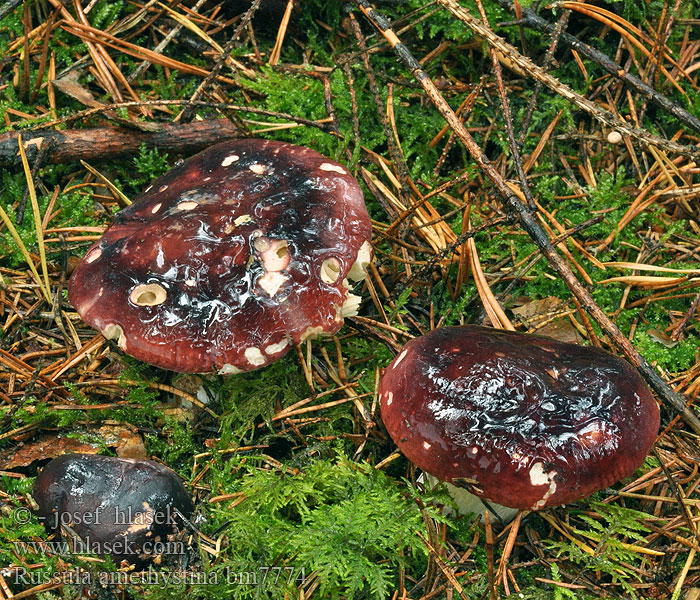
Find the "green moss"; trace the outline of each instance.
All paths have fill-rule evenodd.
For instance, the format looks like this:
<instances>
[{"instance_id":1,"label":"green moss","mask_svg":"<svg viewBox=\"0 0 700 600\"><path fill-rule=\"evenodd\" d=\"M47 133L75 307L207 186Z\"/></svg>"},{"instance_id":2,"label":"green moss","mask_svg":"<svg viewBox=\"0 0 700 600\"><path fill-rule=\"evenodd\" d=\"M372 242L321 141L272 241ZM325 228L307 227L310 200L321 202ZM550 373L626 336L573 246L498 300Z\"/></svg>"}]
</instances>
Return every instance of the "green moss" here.
<instances>
[{"instance_id":1,"label":"green moss","mask_svg":"<svg viewBox=\"0 0 700 600\"><path fill-rule=\"evenodd\" d=\"M289 569L295 576L316 574L320 585L320 598L384 598L395 585L398 565L424 564L426 550L415 532L423 527L420 510L411 497L407 497L400 484L370 466L352 462L341 454L335 459L313 460L300 471L261 470L253 466L257 461L250 455L245 462L233 460L218 465L212 472L211 484L217 493L237 493L246 499L231 510L222 503L211 506L211 528L226 524L228 545L218 562L210 567L218 572L260 572L261 565L274 565ZM293 593L285 577L275 582L269 578L262 585L263 590L236 586L229 590L237 598L255 597L263 591L271 597L282 597L284 592Z\"/></svg>"}]
</instances>

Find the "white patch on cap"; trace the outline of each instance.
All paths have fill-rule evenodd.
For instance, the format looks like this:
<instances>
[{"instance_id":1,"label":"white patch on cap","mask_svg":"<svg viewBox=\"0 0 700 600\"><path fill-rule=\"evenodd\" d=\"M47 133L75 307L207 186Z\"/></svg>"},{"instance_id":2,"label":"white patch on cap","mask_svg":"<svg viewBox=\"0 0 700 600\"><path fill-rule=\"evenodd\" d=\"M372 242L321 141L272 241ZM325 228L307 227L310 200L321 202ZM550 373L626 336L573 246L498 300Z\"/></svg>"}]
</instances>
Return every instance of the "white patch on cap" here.
<instances>
[{"instance_id":1,"label":"white patch on cap","mask_svg":"<svg viewBox=\"0 0 700 600\"><path fill-rule=\"evenodd\" d=\"M128 299L133 303L140 306L155 306L164 302L167 297L167 292L162 286L156 283L150 284L140 284L133 288Z\"/></svg>"},{"instance_id":2,"label":"white patch on cap","mask_svg":"<svg viewBox=\"0 0 700 600\"><path fill-rule=\"evenodd\" d=\"M234 154L229 156L228 156L222 161L221 166L226 167L239 160L240 156Z\"/></svg>"},{"instance_id":3,"label":"white patch on cap","mask_svg":"<svg viewBox=\"0 0 700 600\"><path fill-rule=\"evenodd\" d=\"M553 470L549 472L545 472L543 463L537 462L532 465L529 472L531 484L534 486L543 486L547 484L548 488L542 498L535 503L531 510L538 510L544 506L549 498L556 492L557 485L555 479L557 472Z\"/></svg>"},{"instance_id":4,"label":"white patch on cap","mask_svg":"<svg viewBox=\"0 0 700 600\"><path fill-rule=\"evenodd\" d=\"M326 163L321 164L319 168L324 171L329 172L335 172L343 175L348 174L341 166L334 164L326 162Z\"/></svg>"},{"instance_id":5,"label":"white patch on cap","mask_svg":"<svg viewBox=\"0 0 700 600\"><path fill-rule=\"evenodd\" d=\"M399 364L405 357L407 354L407 349L404 349L398 356L393 365L393 368L396 368Z\"/></svg>"},{"instance_id":6,"label":"white patch on cap","mask_svg":"<svg viewBox=\"0 0 700 600\"><path fill-rule=\"evenodd\" d=\"M348 273L348 277L354 281L360 281L365 279L366 275L366 269L372 259L372 248L369 241L362 242L363 243L358 251L357 257L353 265Z\"/></svg>"},{"instance_id":7,"label":"white patch on cap","mask_svg":"<svg viewBox=\"0 0 700 600\"><path fill-rule=\"evenodd\" d=\"M191 210L197 207L197 202L191 201L184 201L177 204L176 209L186 211Z\"/></svg>"},{"instance_id":8,"label":"white patch on cap","mask_svg":"<svg viewBox=\"0 0 700 600\"><path fill-rule=\"evenodd\" d=\"M245 350L244 354L249 363L254 366L259 366L265 364L265 359L262 353L259 348L255 347L250 347Z\"/></svg>"},{"instance_id":9,"label":"white patch on cap","mask_svg":"<svg viewBox=\"0 0 700 600\"><path fill-rule=\"evenodd\" d=\"M253 240L253 246L257 252L263 252L269 249L270 245L270 239L262 236L260 231L255 231L251 237Z\"/></svg>"},{"instance_id":10,"label":"white patch on cap","mask_svg":"<svg viewBox=\"0 0 700 600\"><path fill-rule=\"evenodd\" d=\"M226 362L218 372L218 373L222 375L237 374L244 372L237 367Z\"/></svg>"},{"instance_id":11,"label":"white patch on cap","mask_svg":"<svg viewBox=\"0 0 700 600\"><path fill-rule=\"evenodd\" d=\"M266 272L263 276L258 279L258 284L271 298L275 296L281 287L287 280L288 276L279 272Z\"/></svg>"},{"instance_id":12,"label":"white patch on cap","mask_svg":"<svg viewBox=\"0 0 700 600\"><path fill-rule=\"evenodd\" d=\"M102 331L102 335L107 339L117 339L117 344L122 350L126 350L126 338L124 334L121 326L117 324L110 324L105 327Z\"/></svg>"},{"instance_id":13,"label":"white patch on cap","mask_svg":"<svg viewBox=\"0 0 700 600\"><path fill-rule=\"evenodd\" d=\"M301 337L300 342L304 342L306 340L310 338L314 338L323 333L324 333L324 328L321 326L314 327L310 326L302 333Z\"/></svg>"},{"instance_id":14,"label":"white patch on cap","mask_svg":"<svg viewBox=\"0 0 700 600\"><path fill-rule=\"evenodd\" d=\"M163 192L170 186L166 185L162 185L159 189L158 191L161 192Z\"/></svg>"},{"instance_id":15,"label":"white patch on cap","mask_svg":"<svg viewBox=\"0 0 700 600\"><path fill-rule=\"evenodd\" d=\"M271 344L265 347L265 353L269 355L275 354L281 351L288 346L289 342L288 338L284 337L279 343Z\"/></svg>"},{"instance_id":16,"label":"white patch on cap","mask_svg":"<svg viewBox=\"0 0 700 600\"><path fill-rule=\"evenodd\" d=\"M263 165L259 164L254 164L249 166L249 169L254 173L261 175L265 172L265 168Z\"/></svg>"},{"instance_id":17,"label":"white patch on cap","mask_svg":"<svg viewBox=\"0 0 700 600\"><path fill-rule=\"evenodd\" d=\"M151 213L154 214L158 212L162 206L162 203L158 203L152 208Z\"/></svg>"},{"instance_id":18,"label":"white patch on cap","mask_svg":"<svg viewBox=\"0 0 700 600\"><path fill-rule=\"evenodd\" d=\"M185 280L184 284L190 287L195 287L197 282L193 279L192 279Z\"/></svg>"},{"instance_id":19,"label":"white patch on cap","mask_svg":"<svg viewBox=\"0 0 700 600\"><path fill-rule=\"evenodd\" d=\"M321 266L320 276L323 282L330 285L336 282L340 274L340 264L337 258L333 257L329 257L324 260Z\"/></svg>"},{"instance_id":20,"label":"white patch on cap","mask_svg":"<svg viewBox=\"0 0 700 600\"><path fill-rule=\"evenodd\" d=\"M260 237L255 240L253 244L258 253L263 264L263 268L268 272L278 272L286 269L290 261L290 257L287 240L275 239Z\"/></svg>"},{"instance_id":21,"label":"white patch on cap","mask_svg":"<svg viewBox=\"0 0 700 600\"><path fill-rule=\"evenodd\" d=\"M102 251L99 247L97 247L92 250L86 255L85 260L87 263L91 263L100 258Z\"/></svg>"},{"instance_id":22,"label":"white patch on cap","mask_svg":"<svg viewBox=\"0 0 700 600\"><path fill-rule=\"evenodd\" d=\"M430 449L432 445L426 441L424 441L423 444L423 446L425 450L429 450Z\"/></svg>"},{"instance_id":23,"label":"white patch on cap","mask_svg":"<svg viewBox=\"0 0 700 600\"><path fill-rule=\"evenodd\" d=\"M246 215L241 215L237 217L234 221L235 226L239 226L242 224L249 222L253 220L251 216L248 214L244 214Z\"/></svg>"},{"instance_id":24,"label":"white patch on cap","mask_svg":"<svg viewBox=\"0 0 700 600\"><path fill-rule=\"evenodd\" d=\"M475 446L471 448L471 453L474 455L478 454L479 449L477 449L479 448Z\"/></svg>"},{"instance_id":25,"label":"white patch on cap","mask_svg":"<svg viewBox=\"0 0 700 600\"><path fill-rule=\"evenodd\" d=\"M393 392L387 392L386 397L386 405L389 406L392 404L393 400Z\"/></svg>"}]
</instances>

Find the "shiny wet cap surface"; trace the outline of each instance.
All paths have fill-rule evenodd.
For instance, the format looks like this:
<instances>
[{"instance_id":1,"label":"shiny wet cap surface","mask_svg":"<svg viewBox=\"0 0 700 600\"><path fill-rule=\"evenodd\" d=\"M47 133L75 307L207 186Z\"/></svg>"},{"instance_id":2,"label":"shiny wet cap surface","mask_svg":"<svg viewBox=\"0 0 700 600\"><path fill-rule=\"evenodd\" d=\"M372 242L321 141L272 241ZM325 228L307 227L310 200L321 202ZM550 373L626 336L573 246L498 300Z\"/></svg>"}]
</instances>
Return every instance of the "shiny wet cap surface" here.
<instances>
[{"instance_id":1,"label":"shiny wet cap surface","mask_svg":"<svg viewBox=\"0 0 700 600\"><path fill-rule=\"evenodd\" d=\"M420 468L442 480L469 488L473 493L504 506L535 510L548 506L575 501L628 476L641 465L656 436L659 425L658 405L637 372L625 361L603 350L560 342L543 337L468 325L440 328L409 342L384 372L379 386L382 418L389 433L406 456Z\"/></svg>"}]
</instances>

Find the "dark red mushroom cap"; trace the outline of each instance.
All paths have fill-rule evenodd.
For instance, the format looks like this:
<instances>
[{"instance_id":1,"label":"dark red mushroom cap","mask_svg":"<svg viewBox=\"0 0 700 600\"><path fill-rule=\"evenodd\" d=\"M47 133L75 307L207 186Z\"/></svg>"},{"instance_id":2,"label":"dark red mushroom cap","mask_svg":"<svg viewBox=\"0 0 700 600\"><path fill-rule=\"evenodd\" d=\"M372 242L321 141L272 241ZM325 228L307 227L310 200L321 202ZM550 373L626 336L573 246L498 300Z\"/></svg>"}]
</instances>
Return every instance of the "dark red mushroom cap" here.
<instances>
[{"instance_id":1,"label":"dark red mushroom cap","mask_svg":"<svg viewBox=\"0 0 700 600\"><path fill-rule=\"evenodd\" d=\"M79 536L84 546L73 548L76 553L96 553L103 556L110 555L118 563L124 560L132 565L147 562L164 549L169 537L184 525L177 512L189 519L193 509L190 497L179 478L173 471L156 462L87 454L72 454L58 457L47 464L35 480L32 495L39 506L38 515L48 531L60 531L60 527L66 525Z\"/></svg>"},{"instance_id":2,"label":"dark red mushroom cap","mask_svg":"<svg viewBox=\"0 0 700 600\"><path fill-rule=\"evenodd\" d=\"M656 436L660 419L658 406L639 374L625 361L596 347L584 347L537 336L474 326L440 328L410 341L384 371L379 387L382 416L386 428L403 453L420 468L439 479L466 487L478 496L508 507L534 510L577 500L630 475L641 465Z\"/></svg>"},{"instance_id":3,"label":"dark red mushroom cap","mask_svg":"<svg viewBox=\"0 0 700 600\"><path fill-rule=\"evenodd\" d=\"M131 206L119 212L99 242L92 246L73 274L69 287L69 298L82 318L134 357L157 366L181 372L236 372L256 369L274 361L310 336L335 333L343 324L343 317L356 312L360 299L349 292L349 279L361 279L371 258L371 226L359 185L343 166L310 149L280 142L250 139L220 143L188 159L153 183Z\"/></svg>"}]
</instances>

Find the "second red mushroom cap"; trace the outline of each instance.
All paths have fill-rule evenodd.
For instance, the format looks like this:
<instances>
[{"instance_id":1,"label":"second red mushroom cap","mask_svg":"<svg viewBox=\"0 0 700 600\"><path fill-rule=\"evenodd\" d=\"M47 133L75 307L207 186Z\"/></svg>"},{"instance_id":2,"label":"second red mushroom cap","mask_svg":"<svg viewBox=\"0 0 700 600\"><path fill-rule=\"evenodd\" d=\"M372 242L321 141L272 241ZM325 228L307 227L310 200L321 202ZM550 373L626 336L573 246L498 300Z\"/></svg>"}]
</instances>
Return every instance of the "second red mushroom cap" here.
<instances>
[{"instance_id":1,"label":"second red mushroom cap","mask_svg":"<svg viewBox=\"0 0 700 600\"><path fill-rule=\"evenodd\" d=\"M642 464L659 428L659 407L636 371L624 360L600 349L569 344L538 336L473 326L439 328L409 342L384 371L379 387L382 417L388 432L408 459L433 477L465 487L480 497L508 507L536 510L548 506L575 501L630 475Z\"/></svg>"}]
</instances>

